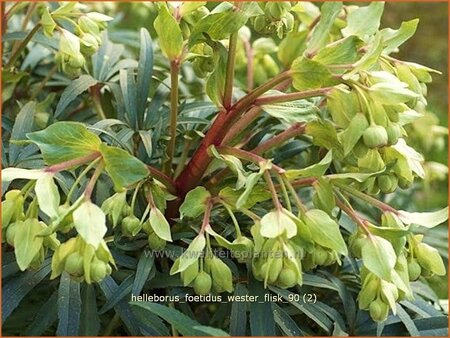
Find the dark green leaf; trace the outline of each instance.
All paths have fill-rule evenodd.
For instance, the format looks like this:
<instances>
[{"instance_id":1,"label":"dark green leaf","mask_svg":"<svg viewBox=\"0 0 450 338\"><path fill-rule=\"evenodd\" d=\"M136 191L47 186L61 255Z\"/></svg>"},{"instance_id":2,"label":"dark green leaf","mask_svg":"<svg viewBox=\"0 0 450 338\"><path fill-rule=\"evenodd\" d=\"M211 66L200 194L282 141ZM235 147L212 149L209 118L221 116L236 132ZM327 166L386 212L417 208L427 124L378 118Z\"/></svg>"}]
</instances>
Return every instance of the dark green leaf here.
<instances>
[{"instance_id":1,"label":"dark green leaf","mask_svg":"<svg viewBox=\"0 0 450 338\"><path fill-rule=\"evenodd\" d=\"M273 336L276 334L274 317L272 308L272 304L269 302L252 302L249 304L250 316L250 328L252 336ZM263 283L257 281L252 278L249 285L249 296L257 296L258 298L263 300L265 295L267 291L263 287Z\"/></svg>"},{"instance_id":2,"label":"dark green leaf","mask_svg":"<svg viewBox=\"0 0 450 338\"><path fill-rule=\"evenodd\" d=\"M140 295L141 292L146 282L147 281L154 266L154 259L152 255L147 254L147 252L143 252L139 260L133 285L132 290L132 294L136 296Z\"/></svg>"},{"instance_id":3,"label":"dark green leaf","mask_svg":"<svg viewBox=\"0 0 450 338\"><path fill-rule=\"evenodd\" d=\"M74 101L79 95L98 83L98 81L89 75L81 75L79 78L71 82L66 88L63 92L56 108L55 113L55 117L58 118L64 111L68 107L70 103Z\"/></svg>"},{"instance_id":4,"label":"dark green leaf","mask_svg":"<svg viewBox=\"0 0 450 338\"><path fill-rule=\"evenodd\" d=\"M230 336L246 336L247 319L247 315L246 313L247 309L247 305L245 302L235 301L232 304L230 318ZM248 294L247 288L242 284L236 284L234 296L244 296Z\"/></svg>"},{"instance_id":5,"label":"dark green leaf","mask_svg":"<svg viewBox=\"0 0 450 338\"><path fill-rule=\"evenodd\" d=\"M95 289L93 285L86 284L82 292L81 297L82 302L81 307L80 323L79 334L81 336L97 336L99 332L100 328L100 320L97 309L96 296Z\"/></svg>"},{"instance_id":6,"label":"dark green leaf","mask_svg":"<svg viewBox=\"0 0 450 338\"><path fill-rule=\"evenodd\" d=\"M50 297L40 308L34 319L28 327L27 327L25 335L28 336L42 336L45 330L49 328L57 319L57 308L58 296L58 292L56 289Z\"/></svg>"},{"instance_id":7,"label":"dark green leaf","mask_svg":"<svg viewBox=\"0 0 450 338\"><path fill-rule=\"evenodd\" d=\"M59 336L78 336L81 309L80 286L78 282L73 281L68 274L64 272L61 276L58 294L58 316L59 320L56 334Z\"/></svg>"},{"instance_id":8,"label":"dark green leaf","mask_svg":"<svg viewBox=\"0 0 450 338\"><path fill-rule=\"evenodd\" d=\"M129 275L118 287L114 292L114 297L108 298L104 305L102 307L99 311L100 314L103 314L112 308L116 306L116 305L127 297L128 297L131 292L134 280L132 275Z\"/></svg>"},{"instance_id":9,"label":"dark green leaf","mask_svg":"<svg viewBox=\"0 0 450 338\"><path fill-rule=\"evenodd\" d=\"M11 135L10 141L21 141L26 139L26 134L32 131L33 129L34 122L36 110L36 102L30 101L22 107L17 116L15 120ZM9 160L11 165L15 164L22 146L13 142L11 142L9 146Z\"/></svg>"}]
</instances>

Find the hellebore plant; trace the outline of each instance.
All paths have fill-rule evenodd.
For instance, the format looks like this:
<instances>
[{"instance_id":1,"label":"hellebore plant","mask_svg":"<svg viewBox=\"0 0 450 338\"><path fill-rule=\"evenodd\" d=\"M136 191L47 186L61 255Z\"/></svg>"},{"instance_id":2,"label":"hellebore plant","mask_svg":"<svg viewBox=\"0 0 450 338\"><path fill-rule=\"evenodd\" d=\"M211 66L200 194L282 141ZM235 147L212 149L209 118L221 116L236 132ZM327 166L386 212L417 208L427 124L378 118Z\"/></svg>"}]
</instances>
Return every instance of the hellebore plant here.
<instances>
[{"instance_id":1,"label":"hellebore plant","mask_svg":"<svg viewBox=\"0 0 450 338\"><path fill-rule=\"evenodd\" d=\"M3 113L13 127L6 127L2 176L2 233L4 252L13 252L20 276L41 270L41 282L51 270L50 280L61 279L60 293L70 289L69 297L80 297L80 282L86 292L94 292L91 283L98 283L108 300L102 312L114 308L130 334L163 334L167 329L156 315L166 320L183 335L203 335L224 332L217 329L173 323L170 315L193 321L176 310L177 303L161 309L154 304L134 303L132 312L124 297L151 289L186 290L199 295L248 292L276 292L290 302L292 293L303 293L304 287L331 281L349 298L344 306L348 324L341 324L321 306L319 317L305 310L306 317L320 322L316 334L331 334L329 322L343 332L354 333L356 312L352 292L360 310L367 310L374 321L383 323L389 315L409 316L398 303L418 297L412 282L447 273L439 251L426 243L422 228L431 228L447 221L447 209L424 214L395 209L384 198L412 186L417 179L425 179L424 157L407 143L412 138L407 127L425 113L427 88L434 70L418 64L396 59L392 54L414 34L419 20L406 21L397 29L379 28L384 4L376 1L363 7L346 6L339 2L316 4L301 2L191 2L173 3L155 2L148 6L154 15L153 30L140 29L139 61L133 59L134 48L111 42L116 23L112 18L78 3L55 3L28 4L26 28L35 25L23 38L6 35L3 74ZM268 306L274 327L291 317L284 308ZM23 62L50 65L47 73L30 74ZM146 309L160 324L148 329L140 314ZM35 61L28 59L38 45L51 51ZM14 3L9 10L8 21L26 7ZM64 331L60 312L57 333L76 335L80 331ZM32 88L22 88L25 77L38 77ZM231 333L246 334L246 326L239 332L232 321ZM219 250L232 255L225 258L214 254ZM7 307L7 318L17 305ZM167 254L158 256L148 254L155 251ZM251 323L252 335L258 332Z\"/></svg>"}]
</instances>

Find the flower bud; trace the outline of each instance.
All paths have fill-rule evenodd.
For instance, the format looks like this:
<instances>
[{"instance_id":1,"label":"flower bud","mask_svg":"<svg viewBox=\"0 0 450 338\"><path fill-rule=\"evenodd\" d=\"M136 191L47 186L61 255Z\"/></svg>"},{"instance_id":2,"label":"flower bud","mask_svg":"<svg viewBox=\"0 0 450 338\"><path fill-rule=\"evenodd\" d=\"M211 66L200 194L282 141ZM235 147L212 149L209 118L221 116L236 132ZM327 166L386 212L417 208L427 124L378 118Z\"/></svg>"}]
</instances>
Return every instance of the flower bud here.
<instances>
[{"instance_id":1,"label":"flower bud","mask_svg":"<svg viewBox=\"0 0 450 338\"><path fill-rule=\"evenodd\" d=\"M377 125L372 125L364 131L363 136L363 140L366 146L370 148L375 148L382 147L388 144L388 135L385 128L381 126Z\"/></svg>"},{"instance_id":2,"label":"flower bud","mask_svg":"<svg viewBox=\"0 0 450 338\"><path fill-rule=\"evenodd\" d=\"M90 271L90 275L91 279L94 282L98 282L102 280L106 275L106 267L108 265L104 262L96 258L95 257L91 263Z\"/></svg>"},{"instance_id":3,"label":"flower bud","mask_svg":"<svg viewBox=\"0 0 450 338\"><path fill-rule=\"evenodd\" d=\"M279 274L277 281L277 285L282 288L289 288L294 286L298 283L298 279L297 272L292 269L288 267L284 267Z\"/></svg>"},{"instance_id":4,"label":"flower bud","mask_svg":"<svg viewBox=\"0 0 450 338\"><path fill-rule=\"evenodd\" d=\"M189 285L192 281L194 281L197 276L199 272L199 263L197 259L193 264L192 264L185 270L181 272L181 278L183 281L183 285L185 286Z\"/></svg>"},{"instance_id":5,"label":"flower bud","mask_svg":"<svg viewBox=\"0 0 450 338\"><path fill-rule=\"evenodd\" d=\"M434 248L425 243L419 243L416 247L414 251L415 255L416 255L417 261L423 269L428 270L432 273L442 276L446 273L445 267L442 259L437 249Z\"/></svg>"},{"instance_id":6,"label":"flower bud","mask_svg":"<svg viewBox=\"0 0 450 338\"><path fill-rule=\"evenodd\" d=\"M65 262L64 269L70 275L78 277L83 275L84 274L83 265L83 256L78 252L73 252L67 257Z\"/></svg>"},{"instance_id":7,"label":"flower bud","mask_svg":"<svg viewBox=\"0 0 450 338\"><path fill-rule=\"evenodd\" d=\"M417 261L413 259L408 262L408 271L409 279L410 281L414 281L418 279L420 276L422 271L421 267L417 262Z\"/></svg>"},{"instance_id":8,"label":"flower bud","mask_svg":"<svg viewBox=\"0 0 450 338\"><path fill-rule=\"evenodd\" d=\"M253 241L252 241L248 238L244 236L240 236L233 241L232 244L236 244L240 246L239 247L238 251L233 249L233 254L240 263L243 263L250 262L252 258L252 254L254 246Z\"/></svg>"},{"instance_id":9,"label":"flower bud","mask_svg":"<svg viewBox=\"0 0 450 338\"><path fill-rule=\"evenodd\" d=\"M201 295L209 294L211 290L212 284L212 280L209 274L203 271L201 271L197 276L195 279L194 284L194 290L196 294Z\"/></svg>"},{"instance_id":10,"label":"flower bud","mask_svg":"<svg viewBox=\"0 0 450 338\"><path fill-rule=\"evenodd\" d=\"M98 26L96 22L85 15L81 16L78 21L78 24L82 32L87 33L89 33L95 35L99 35L100 31Z\"/></svg>"},{"instance_id":11,"label":"flower bud","mask_svg":"<svg viewBox=\"0 0 450 338\"><path fill-rule=\"evenodd\" d=\"M378 151L379 150L373 149L369 149L366 155L362 158L358 159L358 167L365 169L368 169L375 172L381 170L385 168L385 164L381 156Z\"/></svg>"},{"instance_id":12,"label":"flower bud","mask_svg":"<svg viewBox=\"0 0 450 338\"><path fill-rule=\"evenodd\" d=\"M155 232L152 232L148 237L148 242L149 246L152 250L159 251L164 249L166 245L166 241L157 236Z\"/></svg>"},{"instance_id":13,"label":"flower bud","mask_svg":"<svg viewBox=\"0 0 450 338\"><path fill-rule=\"evenodd\" d=\"M270 284L273 284L277 279L283 267L283 261L282 257L273 257L269 262L269 269L266 282Z\"/></svg>"},{"instance_id":14,"label":"flower bud","mask_svg":"<svg viewBox=\"0 0 450 338\"><path fill-rule=\"evenodd\" d=\"M80 49L82 53L88 56L92 55L98 50L99 46L97 39L92 35L88 33L83 33L80 37Z\"/></svg>"},{"instance_id":15,"label":"flower bud","mask_svg":"<svg viewBox=\"0 0 450 338\"><path fill-rule=\"evenodd\" d=\"M389 306L383 302L380 298L378 298L370 304L369 309L370 315L373 320L379 322L385 321L387 318L389 310Z\"/></svg>"},{"instance_id":16,"label":"flower bud","mask_svg":"<svg viewBox=\"0 0 450 338\"><path fill-rule=\"evenodd\" d=\"M205 264L211 275L213 283L213 287L215 291L219 293L225 291L232 293L233 289L232 278L232 274L230 269L223 261L213 255L211 258L205 258Z\"/></svg>"},{"instance_id":17,"label":"flower bud","mask_svg":"<svg viewBox=\"0 0 450 338\"><path fill-rule=\"evenodd\" d=\"M388 145L395 145L400 137L402 136L402 131L400 125L396 123L391 123L386 127L386 131L388 136Z\"/></svg>"},{"instance_id":18,"label":"flower bud","mask_svg":"<svg viewBox=\"0 0 450 338\"><path fill-rule=\"evenodd\" d=\"M2 228L5 229L9 224L18 220L23 212L23 206L24 200L20 190L11 190L5 194L5 199L2 203Z\"/></svg>"},{"instance_id":19,"label":"flower bud","mask_svg":"<svg viewBox=\"0 0 450 338\"><path fill-rule=\"evenodd\" d=\"M14 246L14 238L16 233L17 227L17 223L10 223L6 230L6 240L9 245Z\"/></svg>"},{"instance_id":20,"label":"flower bud","mask_svg":"<svg viewBox=\"0 0 450 338\"><path fill-rule=\"evenodd\" d=\"M373 278L368 282L363 284L363 286L358 296L358 300L359 308L362 309L368 309L370 305L374 300L377 296L380 284L380 282L378 278Z\"/></svg>"},{"instance_id":21,"label":"flower bud","mask_svg":"<svg viewBox=\"0 0 450 338\"><path fill-rule=\"evenodd\" d=\"M357 234L351 236L349 239L349 247L350 251L355 258L361 258L361 252L363 244L366 242L366 236L359 233L355 233Z\"/></svg>"},{"instance_id":22,"label":"flower bud","mask_svg":"<svg viewBox=\"0 0 450 338\"><path fill-rule=\"evenodd\" d=\"M127 237L134 237L142 228L142 224L141 226L140 221L136 216L132 215L124 218L122 221L121 227L123 235Z\"/></svg>"},{"instance_id":23,"label":"flower bud","mask_svg":"<svg viewBox=\"0 0 450 338\"><path fill-rule=\"evenodd\" d=\"M377 178L377 183L379 188L382 193L391 193L395 191L398 185L398 180L396 176L392 175L382 175L378 177Z\"/></svg>"}]
</instances>

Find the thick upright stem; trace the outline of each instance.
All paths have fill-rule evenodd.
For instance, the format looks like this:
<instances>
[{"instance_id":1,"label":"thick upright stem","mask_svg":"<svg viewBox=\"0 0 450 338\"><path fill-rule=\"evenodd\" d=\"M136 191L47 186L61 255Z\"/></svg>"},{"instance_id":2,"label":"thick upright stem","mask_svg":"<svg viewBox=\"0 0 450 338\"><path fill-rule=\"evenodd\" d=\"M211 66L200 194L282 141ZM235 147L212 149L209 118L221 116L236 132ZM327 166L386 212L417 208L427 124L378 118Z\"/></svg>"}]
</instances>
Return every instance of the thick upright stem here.
<instances>
[{"instance_id":1,"label":"thick upright stem","mask_svg":"<svg viewBox=\"0 0 450 338\"><path fill-rule=\"evenodd\" d=\"M178 60L173 60L170 64L171 87L171 91L170 98L171 96L170 124L169 130L170 138L167 150L167 155L168 157L164 165L164 170L163 170L166 175L170 175L172 170L172 164L174 156L175 147L176 141L176 132L178 112L178 85L179 69L180 65Z\"/></svg>"},{"instance_id":2,"label":"thick upright stem","mask_svg":"<svg viewBox=\"0 0 450 338\"><path fill-rule=\"evenodd\" d=\"M32 38L41 27L42 26L38 23L28 34L20 44L13 54L8 62L5 66L4 68L7 69L12 67L20 55L23 50Z\"/></svg>"},{"instance_id":3,"label":"thick upright stem","mask_svg":"<svg viewBox=\"0 0 450 338\"><path fill-rule=\"evenodd\" d=\"M232 102L232 96L234 80L235 63L236 55L236 49L238 38L238 34L237 32L230 35L229 44L227 67L225 82L224 94L223 101L223 105L226 109L230 109Z\"/></svg>"}]
</instances>

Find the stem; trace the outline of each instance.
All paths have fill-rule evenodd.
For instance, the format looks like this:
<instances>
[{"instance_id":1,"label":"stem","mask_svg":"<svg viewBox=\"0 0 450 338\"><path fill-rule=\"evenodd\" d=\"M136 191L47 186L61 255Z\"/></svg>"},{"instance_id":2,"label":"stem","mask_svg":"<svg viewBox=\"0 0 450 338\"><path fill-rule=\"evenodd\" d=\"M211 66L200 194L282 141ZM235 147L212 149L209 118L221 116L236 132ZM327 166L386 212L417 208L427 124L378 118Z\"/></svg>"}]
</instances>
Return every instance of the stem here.
<instances>
[{"instance_id":1,"label":"stem","mask_svg":"<svg viewBox=\"0 0 450 338\"><path fill-rule=\"evenodd\" d=\"M232 96L234 79L235 65L236 53L236 49L238 38L238 33L236 32L230 35L229 42L229 48L228 53L227 66L224 91L223 105L226 109L230 109L232 102Z\"/></svg>"},{"instance_id":2,"label":"stem","mask_svg":"<svg viewBox=\"0 0 450 338\"><path fill-rule=\"evenodd\" d=\"M262 109L259 107L255 106L250 109L234 124L232 129L230 129L223 139L222 144L229 144L235 136L239 135L240 134L247 129L251 122L255 120L261 113Z\"/></svg>"},{"instance_id":3,"label":"stem","mask_svg":"<svg viewBox=\"0 0 450 338\"><path fill-rule=\"evenodd\" d=\"M30 100L34 100L37 96L40 93L47 83L56 72L58 68L57 64L56 66L55 64L50 70L43 80L40 82L38 87L33 93L30 99Z\"/></svg>"},{"instance_id":4,"label":"stem","mask_svg":"<svg viewBox=\"0 0 450 338\"><path fill-rule=\"evenodd\" d=\"M132 214L134 214L134 210L137 197L139 190L145 181L141 180L136 186L132 196L131 205L130 204Z\"/></svg>"},{"instance_id":5,"label":"stem","mask_svg":"<svg viewBox=\"0 0 450 338\"><path fill-rule=\"evenodd\" d=\"M200 233L204 233L207 225L209 224L209 221L213 204L211 200L212 199L208 199L206 207L205 212L202 223L200 231Z\"/></svg>"},{"instance_id":6,"label":"stem","mask_svg":"<svg viewBox=\"0 0 450 338\"><path fill-rule=\"evenodd\" d=\"M65 205L68 206L70 202L72 196L76 188L80 182L81 180L92 168L100 159L101 158L98 158L96 159L86 167L76 179L69 191L66 198Z\"/></svg>"},{"instance_id":7,"label":"stem","mask_svg":"<svg viewBox=\"0 0 450 338\"><path fill-rule=\"evenodd\" d=\"M298 187L309 186L313 184L313 183L317 181L317 178L313 177L310 177L306 178L295 180L289 183L293 187Z\"/></svg>"},{"instance_id":8,"label":"stem","mask_svg":"<svg viewBox=\"0 0 450 338\"><path fill-rule=\"evenodd\" d=\"M175 146L176 136L177 118L178 112L178 83L179 69L180 65L178 60L173 60L170 64L171 88L171 100L170 121L170 125L169 130L170 138L167 150L167 155L168 157L164 165L163 171L167 175L171 175L173 157L174 157Z\"/></svg>"},{"instance_id":9,"label":"stem","mask_svg":"<svg viewBox=\"0 0 450 338\"><path fill-rule=\"evenodd\" d=\"M286 203L287 209L291 212L292 212L292 208L288 193L285 184L281 175L277 174L277 179L283 195L283 197Z\"/></svg>"},{"instance_id":10,"label":"stem","mask_svg":"<svg viewBox=\"0 0 450 338\"><path fill-rule=\"evenodd\" d=\"M88 162L92 161L100 157L102 155L97 151L95 151L90 154L82 157L77 158L63 162L48 167L43 171L50 173L56 173L67 169L85 164Z\"/></svg>"},{"instance_id":11,"label":"stem","mask_svg":"<svg viewBox=\"0 0 450 338\"><path fill-rule=\"evenodd\" d=\"M100 120L102 120L106 119L106 116L102 107L101 100L100 86L96 85L90 88L90 92L92 96L92 100L94 105L94 107Z\"/></svg>"},{"instance_id":12,"label":"stem","mask_svg":"<svg viewBox=\"0 0 450 338\"><path fill-rule=\"evenodd\" d=\"M296 123L292 125L292 126L263 143L258 146L252 150L253 153L258 154L262 154L275 147L276 147L290 139L304 133L306 125L303 123Z\"/></svg>"},{"instance_id":13,"label":"stem","mask_svg":"<svg viewBox=\"0 0 450 338\"><path fill-rule=\"evenodd\" d=\"M269 171L265 170L267 171L264 171L264 177L269 188L275 208L278 210L280 210L283 208L280 202L274 185L271 177Z\"/></svg>"},{"instance_id":14,"label":"stem","mask_svg":"<svg viewBox=\"0 0 450 338\"><path fill-rule=\"evenodd\" d=\"M361 227L366 234L367 234L370 238L371 234L364 222L360 217L354 210L349 203L345 199L345 204L341 199L337 198L336 200L336 204L350 217L355 221L357 225Z\"/></svg>"},{"instance_id":15,"label":"stem","mask_svg":"<svg viewBox=\"0 0 450 338\"><path fill-rule=\"evenodd\" d=\"M35 34L41 27L41 23L38 23L28 34L18 47L17 49L12 55L10 59L7 63L4 68L7 69L12 67L20 55L23 50Z\"/></svg>"},{"instance_id":16,"label":"stem","mask_svg":"<svg viewBox=\"0 0 450 338\"><path fill-rule=\"evenodd\" d=\"M22 23L21 30L24 31L25 31L27 27L33 13L37 5L37 3L32 3L28 8L24 19ZM13 54L18 48L20 44L20 41L16 41L13 46L12 51Z\"/></svg>"},{"instance_id":17,"label":"stem","mask_svg":"<svg viewBox=\"0 0 450 338\"><path fill-rule=\"evenodd\" d=\"M261 216L260 218L259 216L248 209L242 208L241 208L238 210L253 220L255 223L261 220Z\"/></svg>"},{"instance_id":18,"label":"stem","mask_svg":"<svg viewBox=\"0 0 450 338\"><path fill-rule=\"evenodd\" d=\"M251 152L236 148L225 146L218 146L220 147L216 147L217 151L222 154L227 155L232 155L244 160L255 163L255 164L260 165L263 163L267 162L268 160L262 157ZM282 174L286 171L284 169L274 164L272 164L272 171L273 169L275 173Z\"/></svg>"},{"instance_id":19,"label":"stem","mask_svg":"<svg viewBox=\"0 0 450 338\"><path fill-rule=\"evenodd\" d=\"M104 163L103 161L99 163L94 172L85 190L84 194L86 199L90 200L93 190L98 179L103 171L104 167Z\"/></svg>"},{"instance_id":20,"label":"stem","mask_svg":"<svg viewBox=\"0 0 450 338\"><path fill-rule=\"evenodd\" d=\"M148 165L147 167L153 177L165 185L168 190L169 193L176 195L177 192L175 186L175 182L168 176L164 173L153 167Z\"/></svg>"},{"instance_id":21,"label":"stem","mask_svg":"<svg viewBox=\"0 0 450 338\"><path fill-rule=\"evenodd\" d=\"M342 183L336 182L334 185L356 197L357 197L374 206L378 208L384 212L388 211L393 213L398 214L398 211L394 208L385 203L378 200L366 194L348 186Z\"/></svg>"},{"instance_id":22,"label":"stem","mask_svg":"<svg viewBox=\"0 0 450 338\"><path fill-rule=\"evenodd\" d=\"M224 203L223 204L223 205L226 209L230 216L235 227L236 234L237 238L243 237L242 236L241 231L239 225L235 216L231 209Z\"/></svg>"},{"instance_id":23,"label":"stem","mask_svg":"<svg viewBox=\"0 0 450 338\"><path fill-rule=\"evenodd\" d=\"M192 143L192 139L185 139L185 140L182 152L180 156L179 161L176 168L174 173L174 177L180 176L179 175L183 169L189 154L189 151Z\"/></svg>"},{"instance_id":24,"label":"stem","mask_svg":"<svg viewBox=\"0 0 450 338\"><path fill-rule=\"evenodd\" d=\"M247 90L250 91L253 89L254 84L253 55L253 49L249 40L245 39L244 40L244 47L246 52L247 62Z\"/></svg>"},{"instance_id":25,"label":"stem","mask_svg":"<svg viewBox=\"0 0 450 338\"><path fill-rule=\"evenodd\" d=\"M326 87L324 88L309 90L285 94L265 96L259 98L255 100L255 105L260 105L280 103L293 101L312 97L323 96L329 93L334 87Z\"/></svg>"},{"instance_id":26,"label":"stem","mask_svg":"<svg viewBox=\"0 0 450 338\"><path fill-rule=\"evenodd\" d=\"M306 213L307 210L297 193L294 188L292 184L283 176L282 178L284 182L288 188L294 198L294 200L297 206L302 213Z\"/></svg>"}]
</instances>

